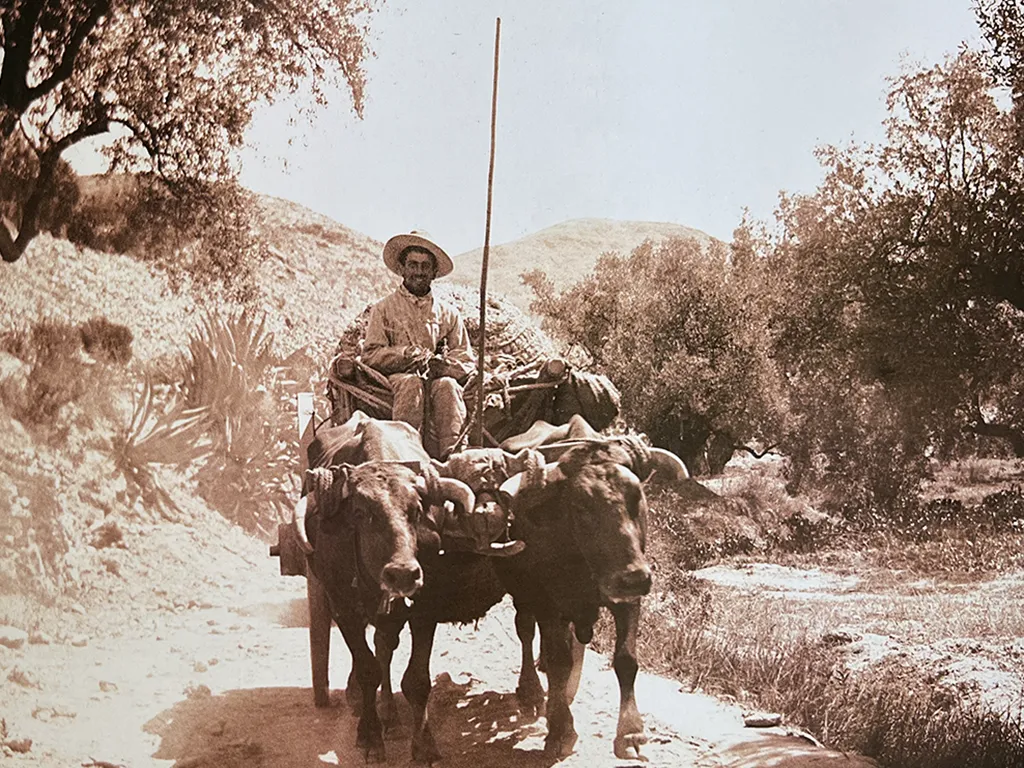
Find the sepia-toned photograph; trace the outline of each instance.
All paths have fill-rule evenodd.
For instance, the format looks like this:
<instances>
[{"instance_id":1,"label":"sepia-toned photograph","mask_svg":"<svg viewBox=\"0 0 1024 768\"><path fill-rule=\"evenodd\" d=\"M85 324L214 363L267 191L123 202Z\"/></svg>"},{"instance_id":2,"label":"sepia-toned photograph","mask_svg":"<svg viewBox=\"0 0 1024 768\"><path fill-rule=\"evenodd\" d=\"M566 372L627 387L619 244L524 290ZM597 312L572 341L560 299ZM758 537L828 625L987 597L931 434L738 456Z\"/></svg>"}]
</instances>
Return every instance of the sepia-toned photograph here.
<instances>
[{"instance_id":1,"label":"sepia-toned photograph","mask_svg":"<svg viewBox=\"0 0 1024 768\"><path fill-rule=\"evenodd\" d=\"M15 768L311 768L377 765L474 768L1023 768L1024 732L1024 0L0 0L0 766Z\"/></svg>"}]
</instances>

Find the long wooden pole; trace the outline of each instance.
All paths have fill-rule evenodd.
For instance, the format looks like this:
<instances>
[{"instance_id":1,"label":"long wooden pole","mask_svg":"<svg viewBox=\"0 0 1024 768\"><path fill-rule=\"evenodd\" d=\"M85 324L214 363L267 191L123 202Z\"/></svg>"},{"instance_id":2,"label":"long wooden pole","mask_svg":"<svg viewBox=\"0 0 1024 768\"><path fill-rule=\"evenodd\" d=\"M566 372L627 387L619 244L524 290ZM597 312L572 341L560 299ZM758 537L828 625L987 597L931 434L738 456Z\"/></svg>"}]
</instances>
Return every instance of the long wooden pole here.
<instances>
[{"instance_id":1,"label":"long wooden pole","mask_svg":"<svg viewBox=\"0 0 1024 768\"><path fill-rule=\"evenodd\" d=\"M471 443L475 446L483 446L483 418L485 394L484 389L486 334L486 304L489 257L496 136L496 119L500 33L501 21L499 16L496 20L491 115L490 148L487 188L486 221L481 270L479 316L478 382L477 391L475 426Z\"/></svg>"}]
</instances>

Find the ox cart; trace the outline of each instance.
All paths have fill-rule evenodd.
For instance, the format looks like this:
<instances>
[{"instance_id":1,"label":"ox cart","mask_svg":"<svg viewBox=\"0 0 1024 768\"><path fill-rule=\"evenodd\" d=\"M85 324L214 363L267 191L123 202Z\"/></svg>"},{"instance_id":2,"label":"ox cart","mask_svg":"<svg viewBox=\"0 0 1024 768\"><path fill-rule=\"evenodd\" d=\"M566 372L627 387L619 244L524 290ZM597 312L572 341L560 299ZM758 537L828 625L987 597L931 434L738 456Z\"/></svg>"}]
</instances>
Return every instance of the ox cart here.
<instances>
[{"instance_id":1,"label":"ox cart","mask_svg":"<svg viewBox=\"0 0 1024 768\"><path fill-rule=\"evenodd\" d=\"M578 414L596 429L605 429L618 417L619 397L613 385L604 377L581 370L556 352L554 343L514 306L500 299L489 298L484 380L472 373L463 390L469 415L464 431L472 435L477 411L477 398L484 397L482 433L485 447L498 447L501 442L527 431L536 420L562 425ZM298 395L301 470L308 470L306 450L322 425L342 425L358 410L376 419L390 419L392 395L387 379L361 361L362 342L369 313L369 307L346 328L328 365L326 391L330 413L320 417L315 411L313 392ZM270 555L279 557L281 575L303 575L307 581L310 651L315 705L329 705L328 677L331 619L325 588L311 572L293 521L278 526L278 543L270 548ZM471 289L453 285L435 285L435 290L455 305L464 320L474 349L479 349L478 294Z\"/></svg>"}]
</instances>

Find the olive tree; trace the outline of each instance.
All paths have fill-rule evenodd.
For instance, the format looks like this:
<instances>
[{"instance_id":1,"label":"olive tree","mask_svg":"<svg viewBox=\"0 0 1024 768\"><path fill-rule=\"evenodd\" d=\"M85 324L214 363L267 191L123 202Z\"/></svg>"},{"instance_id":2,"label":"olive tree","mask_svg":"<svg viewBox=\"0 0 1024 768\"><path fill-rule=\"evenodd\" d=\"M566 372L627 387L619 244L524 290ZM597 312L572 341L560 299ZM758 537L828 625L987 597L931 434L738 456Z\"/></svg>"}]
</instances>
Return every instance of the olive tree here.
<instances>
[{"instance_id":1,"label":"olive tree","mask_svg":"<svg viewBox=\"0 0 1024 768\"><path fill-rule=\"evenodd\" d=\"M605 255L598 261L594 273L558 295L540 272L528 273L523 279L533 287L536 298L530 307L544 317L547 327L557 336L584 350L599 371L609 376L621 391L623 417L648 434L656 445L674 451L697 472L719 472L735 449L754 439L773 441L781 432L785 419L785 404L775 366L768 356L770 335L765 318L747 292L755 281L747 281L727 247L719 243L706 250L693 240L673 240L660 245L645 242L628 256Z\"/></svg>"},{"instance_id":2,"label":"olive tree","mask_svg":"<svg viewBox=\"0 0 1024 768\"><path fill-rule=\"evenodd\" d=\"M1019 456L1024 445L1024 402L1019 362L1024 352L1024 262L1020 249L1024 230L1024 165L1018 152L1014 111L1001 105L996 85L981 55L965 50L941 64L895 77L889 93L886 141L878 146L821 149L826 178L814 195L782 197L776 231L757 246L778 287L772 355L784 373L794 413L798 415L786 443L799 483L810 469L848 496L881 506L914 496L929 455L950 454L995 436Z\"/></svg>"},{"instance_id":3,"label":"olive tree","mask_svg":"<svg viewBox=\"0 0 1024 768\"><path fill-rule=\"evenodd\" d=\"M247 0L6 0L0 11L0 147L17 138L28 142L35 154L30 189L16 222L0 222L0 254L5 262L16 261L36 234L62 153L79 142L99 136L113 171L146 171L161 188L180 198L233 182L237 173L237 152L257 105L301 88L311 94L314 104L323 104L339 90L347 92L356 115L362 112L368 17L373 0L276 0L260 4Z\"/></svg>"}]
</instances>

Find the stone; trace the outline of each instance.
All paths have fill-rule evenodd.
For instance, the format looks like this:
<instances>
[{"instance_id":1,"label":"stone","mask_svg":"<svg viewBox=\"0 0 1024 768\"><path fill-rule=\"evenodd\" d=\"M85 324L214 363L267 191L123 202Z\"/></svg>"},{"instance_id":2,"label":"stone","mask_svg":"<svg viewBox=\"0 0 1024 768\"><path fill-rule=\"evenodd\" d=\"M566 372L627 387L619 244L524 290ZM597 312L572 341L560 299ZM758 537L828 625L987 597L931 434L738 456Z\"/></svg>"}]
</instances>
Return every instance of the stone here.
<instances>
[{"instance_id":1,"label":"stone","mask_svg":"<svg viewBox=\"0 0 1024 768\"><path fill-rule=\"evenodd\" d=\"M20 649L28 640L28 634L24 631L15 627L6 625L0 626L0 645L4 646L11 649Z\"/></svg>"},{"instance_id":2,"label":"stone","mask_svg":"<svg viewBox=\"0 0 1024 768\"><path fill-rule=\"evenodd\" d=\"M45 633L40 630L33 630L28 637L29 644L38 645L48 645L52 642L50 637Z\"/></svg>"},{"instance_id":3,"label":"stone","mask_svg":"<svg viewBox=\"0 0 1024 768\"><path fill-rule=\"evenodd\" d=\"M118 690L117 686L114 682L100 680L99 685L100 689L105 692L113 692Z\"/></svg>"},{"instance_id":4,"label":"stone","mask_svg":"<svg viewBox=\"0 0 1024 768\"><path fill-rule=\"evenodd\" d=\"M212 696L211 688L203 684L196 684L190 683L185 688L183 692L188 699L195 699L208 698Z\"/></svg>"},{"instance_id":5,"label":"stone","mask_svg":"<svg viewBox=\"0 0 1024 768\"><path fill-rule=\"evenodd\" d=\"M780 725L782 720L782 715L774 713L752 713L744 716L744 726L752 728L765 728L774 727Z\"/></svg>"},{"instance_id":6,"label":"stone","mask_svg":"<svg viewBox=\"0 0 1024 768\"><path fill-rule=\"evenodd\" d=\"M9 739L4 742L4 745L13 751L20 754L28 753L32 746L32 740L28 738L22 738L18 739Z\"/></svg>"},{"instance_id":7,"label":"stone","mask_svg":"<svg viewBox=\"0 0 1024 768\"><path fill-rule=\"evenodd\" d=\"M17 667L13 667L8 673L7 678L9 681L26 688L41 688L41 686L32 674Z\"/></svg>"},{"instance_id":8,"label":"stone","mask_svg":"<svg viewBox=\"0 0 1024 768\"><path fill-rule=\"evenodd\" d=\"M77 635L72 638L70 642L72 646L77 647L83 647L87 646L89 642L89 638L85 635Z\"/></svg>"},{"instance_id":9,"label":"stone","mask_svg":"<svg viewBox=\"0 0 1024 768\"><path fill-rule=\"evenodd\" d=\"M193 668L195 672L199 673L206 672L208 669L207 665L201 661L196 661Z\"/></svg>"}]
</instances>

